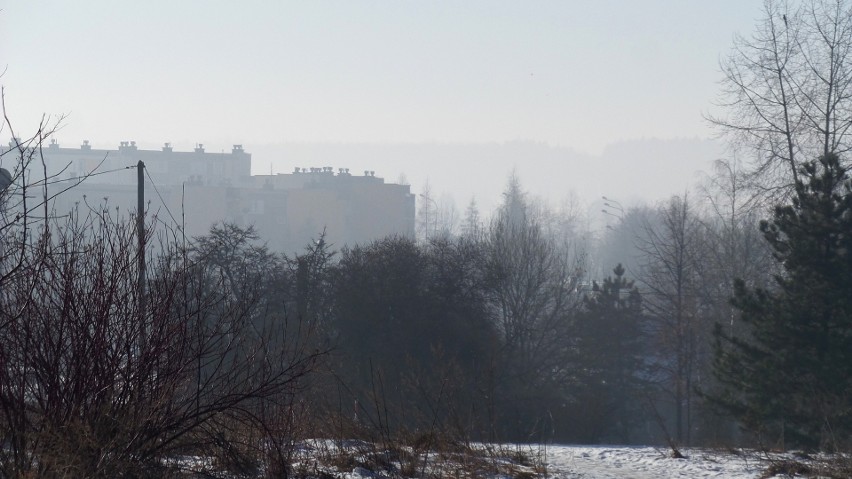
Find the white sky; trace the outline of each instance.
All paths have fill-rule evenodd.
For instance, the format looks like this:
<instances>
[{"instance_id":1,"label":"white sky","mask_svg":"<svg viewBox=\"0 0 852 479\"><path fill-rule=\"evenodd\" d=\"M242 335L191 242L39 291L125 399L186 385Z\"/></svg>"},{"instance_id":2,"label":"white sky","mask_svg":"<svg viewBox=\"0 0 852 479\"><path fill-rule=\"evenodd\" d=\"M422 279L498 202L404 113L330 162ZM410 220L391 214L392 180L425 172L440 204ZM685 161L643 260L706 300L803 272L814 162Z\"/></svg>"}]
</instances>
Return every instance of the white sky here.
<instances>
[{"instance_id":1,"label":"white sky","mask_svg":"<svg viewBox=\"0 0 852 479\"><path fill-rule=\"evenodd\" d=\"M20 132L33 128L41 114L70 114L57 138L66 147L88 138L95 146L115 148L124 139L152 148L170 140L179 150L201 141L214 151L242 142L251 153L252 145L297 141L366 142L493 142L531 140L596 154L615 141L644 138L710 137L712 133L701 117L718 94L719 58L728 52L734 32L749 34L760 14L760 2L739 0L557 1L246 1L0 0L0 64L8 111Z\"/></svg>"}]
</instances>

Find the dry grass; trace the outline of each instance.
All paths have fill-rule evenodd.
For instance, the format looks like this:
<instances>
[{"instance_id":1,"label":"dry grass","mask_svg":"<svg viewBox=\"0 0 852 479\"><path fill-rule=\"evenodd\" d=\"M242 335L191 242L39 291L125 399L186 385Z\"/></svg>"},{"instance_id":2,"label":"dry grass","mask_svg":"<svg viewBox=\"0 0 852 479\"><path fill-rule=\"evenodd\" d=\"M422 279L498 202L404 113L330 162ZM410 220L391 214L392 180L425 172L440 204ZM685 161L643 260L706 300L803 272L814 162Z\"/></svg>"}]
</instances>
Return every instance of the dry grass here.
<instances>
[{"instance_id":1,"label":"dry grass","mask_svg":"<svg viewBox=\"0 0 852 479\"><path fill-rule=\"evenodd\" d=\"M421 442L415 445L395 444L389 447L366 441L348 441L342 444L329 441L313 441L309 453L304 456L302 461L294 465L292 476L306 479L339 477L356 470L379 477L415 479L437 479L441 478L474 479L499 476L517 479L531 479L543 476L545 471L542 460L534 450L525 450L518 447L485 445L479 446L467 446L452 442L436 441L432 449L424 449Z\"/></svg>"}]
</instances>

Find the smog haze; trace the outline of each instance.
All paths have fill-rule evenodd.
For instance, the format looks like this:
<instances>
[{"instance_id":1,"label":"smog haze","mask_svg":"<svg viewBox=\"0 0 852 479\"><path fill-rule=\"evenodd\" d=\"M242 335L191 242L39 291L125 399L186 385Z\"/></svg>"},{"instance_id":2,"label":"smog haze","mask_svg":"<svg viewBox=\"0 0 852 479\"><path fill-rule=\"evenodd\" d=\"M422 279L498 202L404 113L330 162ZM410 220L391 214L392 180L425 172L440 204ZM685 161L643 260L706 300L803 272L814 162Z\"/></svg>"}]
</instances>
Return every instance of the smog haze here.
<instances>
[{"instance_id":1,"label":"smog haze","mask_svg":"<svg viewBox=\"0 0 852 479\"><path fill-rule=\"evenodd\" d=\"M0 54L7 111L22 132L37 125L42 115L67 116L55 138L68 147L88 139L95 147L114 148L123 140L134 140L143 148L156 148L167 142L185 151L202 142L209 151L229 151L232 144L242 144L253 154L252 173L292 172L294 167L330 166L374 170L388 182L407 181L416 195L428 182L435 197L451 197L459 210L474 196L484 210L494 207L513 168L527 190L556 204L572 193L589 202L605 194L625 199L655 201L690 187L723 151L702 114L711 110L718 94L719 60L728 53L734 33L750 31L760 7L730 0L708 4L671 1L637 2L478 2L449 3L343 2L148 2L131 4L103 1L82 4L54 1L0 2Z\"/></svg>"}]
</instances>

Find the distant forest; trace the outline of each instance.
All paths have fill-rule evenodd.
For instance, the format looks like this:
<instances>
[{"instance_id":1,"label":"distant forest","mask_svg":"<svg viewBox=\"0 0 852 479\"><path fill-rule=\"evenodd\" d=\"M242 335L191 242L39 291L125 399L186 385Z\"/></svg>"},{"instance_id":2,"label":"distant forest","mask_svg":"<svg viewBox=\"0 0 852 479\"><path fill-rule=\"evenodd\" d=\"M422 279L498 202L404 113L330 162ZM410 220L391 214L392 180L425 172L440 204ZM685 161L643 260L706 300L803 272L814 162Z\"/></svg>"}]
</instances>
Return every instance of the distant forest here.
<instances>
[{"instance_id":1,"label":"distant forest","mask_svg":"<svg viewBox=\"0 0 852 479\"><path fill-rule=\"evenodd\" d=\"M848 466L852 429L852 167L852 4L818 0L796 7L769 0L752 36L735 38L733 52L722 61L724 99L707 119L729 143L730 155L719 161L700 187L643 207L620 201L617 187L602 203L606 225L593 229L587 216L570 202L555 210L530 195L517 175L510 175L494 214L484 217L473 200L456 218L442 213L427 190L417 215L418 237L389 237L358 245L329 245L321 231L299 254L287 255L268 249L250 226L219 223L203 236L189 238L176 226L144 210L129 217L93 199L70 211L52 211L49 185L86 181L48 176L41 154L58 125L43 123L33 135L17 135L7 115L2 129L13 137L0 171L0 477L183 477L180 458L198 458L235 477L292 477L296 456L316 438L339 448L363 446L358 458L334 456L341 470L352 471L369 461L402 478L423 476L429 456L466 462L474 444L571 442L667 445L676 458L684 446L738 446L832 452Z\"/></svg>"}]
</instances>

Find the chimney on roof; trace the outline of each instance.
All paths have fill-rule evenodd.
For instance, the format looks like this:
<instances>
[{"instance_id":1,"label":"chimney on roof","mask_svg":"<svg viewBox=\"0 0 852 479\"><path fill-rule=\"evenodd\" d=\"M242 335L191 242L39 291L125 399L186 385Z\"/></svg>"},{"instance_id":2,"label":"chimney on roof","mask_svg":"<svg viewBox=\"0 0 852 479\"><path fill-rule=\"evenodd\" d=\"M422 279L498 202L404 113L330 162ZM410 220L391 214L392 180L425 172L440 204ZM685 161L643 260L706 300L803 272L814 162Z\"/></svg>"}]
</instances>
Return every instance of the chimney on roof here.
<instances>
[{"instance_id":1,"label":"chimney on roof","mask_svg":"<svg viewBox=\"0 0 852 479\"><path fill-rule=\"evenodd\" d=\"M195 149L193 150L197 153L204 153L204 145L200 143L197 143Z\"/></svg>"},{"instance_id":2,"label":"chimney on roof","mask_svg":"<svg viewBox=\"0 0 852 479\"><path fill-rule=\"evenodd\" d=\"M80 150L87 150L85 151L91 150L91 145L89 144L89 140L84 140L80 148L82 149Z\"/></svg>"},{"instance_id":3,"label":"chimney on roof","mask_svg":"<svg viewBox=\"0 0 852 479\"><path fill-rule=\"evenodd\" d=\"M169 142L166 142L162 148L162 151L165 152L171 152L174 150Z\"/></svg>"}]
</instances>

